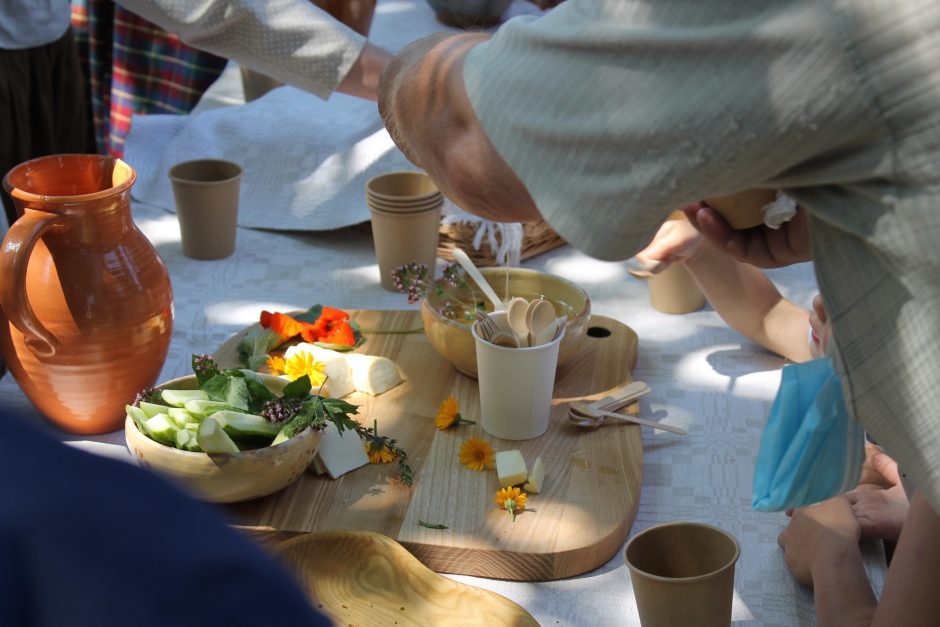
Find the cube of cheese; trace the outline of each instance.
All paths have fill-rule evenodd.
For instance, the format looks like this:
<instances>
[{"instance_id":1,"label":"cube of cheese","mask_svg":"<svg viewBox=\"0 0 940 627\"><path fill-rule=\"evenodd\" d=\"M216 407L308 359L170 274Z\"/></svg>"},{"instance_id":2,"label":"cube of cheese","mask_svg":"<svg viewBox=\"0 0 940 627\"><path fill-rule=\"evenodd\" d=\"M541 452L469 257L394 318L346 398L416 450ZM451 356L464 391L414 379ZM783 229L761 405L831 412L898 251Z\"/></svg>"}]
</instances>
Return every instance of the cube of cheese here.
<instances>
[{"instance_id":1,"label":"cube of cheese","mask_svg":"<svg viewBox=\"0 0 940 627\"><path fill-rule=\"evenodd\" d=\"M386 357L351 353L345 356L351 371L352 381L356 391L363 392L373 395L380 394L398 385L402 380L396 365Z\"/></svg>"},{"instance_id":2,"label":"cube of cheese","mask_svg":"<svg viewBox=\"0 0 940 627\"><path fill-rule=\"evenodd\" d=\"M335 479L350 471L368 464L369 460L362 441L355 431L345 430L341 435L334 423L328 422L321 438L317 456L321 465L331 478ZM315 459L314 468L318 467Z\"/></svg>"},{"instance_id":3,"label":"cube of cheese","mask_svg":"<svg viewBox=\"0 0 940 627\"><path fill-rule=\"evenodd\" d=\"M527 492L534 494L538 494L541 492L544 481L544 466L540 457L537 457L533 465L532 471L528 475L528 479L523 488Z\"/></svg>"},{"instance_id":4,"label":"cube of cheese","mask_svg":"<svg viewBox=\"0 0 940 627\"><path fill-rule=\"evenodd\" d=\"M325 366L324 371L328 378L325 385L330 396L340 398L354 392L354 387L349 367L343 354L339 352L319 347L309 343L300 343L288 348L284 356L286 361L298 352L310 353L316 361L322 362Z\"/></svg>"},{"instance_id":5,"label":"cube of cheese","mask_svg":"<svg viewBox=\"0 0 940 627\"><path fill-rule=\"evenodd\" d=\"M508 487L524 483L528 476L525 462L520 450L511 450L496 453L495 458L499 484L503 487Z\"/></svg>"}]
</instances>

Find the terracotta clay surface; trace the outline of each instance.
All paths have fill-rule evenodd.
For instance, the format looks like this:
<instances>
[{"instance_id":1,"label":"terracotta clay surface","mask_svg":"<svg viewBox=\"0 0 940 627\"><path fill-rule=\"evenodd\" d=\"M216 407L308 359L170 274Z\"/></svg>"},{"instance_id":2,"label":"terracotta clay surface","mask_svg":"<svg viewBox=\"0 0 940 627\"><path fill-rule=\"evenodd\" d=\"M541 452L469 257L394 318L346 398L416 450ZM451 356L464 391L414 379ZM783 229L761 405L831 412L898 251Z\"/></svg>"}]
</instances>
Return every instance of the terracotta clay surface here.
<instances>
[{"instance_id":1,"label":"terracotta clay surface","mask_svg":"<svg viewBox=\"0 0 940 627\"><path fill-rule=\"evenodd\" d=\"M154 384L163 366L172 333L172 291L166 268L150 241L135 227L130 210L130 190L136 178L135 170L117 159L94 155L55 155L24 162L9 172L3 182L21 214L4 238L0 255L0 347L8 368L31 402L59 428L84 435L118 430L124 423L124 406L143 388Z\"/></svg>"}]
</instances>

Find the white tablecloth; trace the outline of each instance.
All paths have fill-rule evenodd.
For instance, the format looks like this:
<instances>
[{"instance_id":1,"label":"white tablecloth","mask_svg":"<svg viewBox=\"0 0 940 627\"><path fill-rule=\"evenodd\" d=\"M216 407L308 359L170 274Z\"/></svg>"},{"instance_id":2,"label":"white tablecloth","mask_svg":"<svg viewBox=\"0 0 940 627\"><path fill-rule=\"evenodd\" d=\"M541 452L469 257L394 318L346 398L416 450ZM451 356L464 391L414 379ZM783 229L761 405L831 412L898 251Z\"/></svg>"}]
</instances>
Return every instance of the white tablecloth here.
<instances>
[{"instance_id":1,"label":"white tablecloth","mask_svg":"<svg viewBox=\"0 0 940 627\"><path fill-rule=\"evenodd\" d=\"M595 312L623 321L638 333L640 340L635 378L649 382L653 392L641 402L642 415L688 427L687 438L644 429L644 466L641 499L631 535L657 523L678 520L703 521L729 530L741 544L741 556L737 565L733 617L736 625L814 625L812 593L795 583L784 564L775 539L786 523L784 514L761 514L750 509L752 469L763 423L779 381L781 359L740 338L710 309L678 317L651 310L645 284L627 275L626 264L596 261L565 246L522 264L573 279L588 291ZM381 290L370 236L357 230L311 233L239 229L236 254L220 261L194 261L182 256L176 217L162 209L137 203L134 210L137 223L157 247L168 267L175 293L175 330L161 380L188 374L191 353L211 353L235 332L256 321L260 310L303 309L317 302L343 308L407 309L404 297ZM639 625L629 574L619 552L598 570L569 580L539 583L519 583L460 576L456 579L499 592L526 608L544 625ZM769 273L787 297L807 307L815 291L811 266L804 264ZM61 436L80 448L128 459L122 432L91 438ZM0 381L0 403L40 418L9 375ZM885 569L881 544L865 545L866 563L875 588L880 591ZM406 4L402 2L381 2L380 10ZM227 87L221 86L205 100L217 98Z\"/></svg>"}]
</instances>

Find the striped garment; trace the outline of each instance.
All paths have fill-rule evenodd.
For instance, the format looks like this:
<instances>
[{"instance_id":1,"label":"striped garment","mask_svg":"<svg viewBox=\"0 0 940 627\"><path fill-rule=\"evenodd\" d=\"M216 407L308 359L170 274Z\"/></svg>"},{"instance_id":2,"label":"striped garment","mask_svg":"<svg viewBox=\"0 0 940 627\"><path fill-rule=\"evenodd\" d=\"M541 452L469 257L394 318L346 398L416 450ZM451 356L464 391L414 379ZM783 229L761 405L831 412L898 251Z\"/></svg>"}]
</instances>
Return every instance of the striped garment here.
<instances>
[{"instance_id":1,"label":"striped garment","mask_svg":"<svg viewBox=\"0 0 940 627\"><path fill-rule=\"evenodd\" d=\"M91 91L90 97L95 140L99 152L119 157L123 155L125 138L130 128L132 114L159 113L182 114L191 110L204 92L216 79L225 67L226 60L187 46L176 37L109 0L72 0L72 23Z\"/></svg>"}]
</instances>

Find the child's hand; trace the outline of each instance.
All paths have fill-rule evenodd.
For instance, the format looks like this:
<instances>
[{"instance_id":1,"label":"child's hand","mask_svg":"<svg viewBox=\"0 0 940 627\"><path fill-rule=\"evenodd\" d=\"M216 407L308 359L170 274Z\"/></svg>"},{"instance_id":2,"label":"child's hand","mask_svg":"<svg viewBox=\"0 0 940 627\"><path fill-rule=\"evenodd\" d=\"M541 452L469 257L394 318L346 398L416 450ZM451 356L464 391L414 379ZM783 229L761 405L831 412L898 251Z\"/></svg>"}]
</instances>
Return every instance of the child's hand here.
<instances>
[{"instance_id":1,"label":"child's hand","mask_svg":"<svg viewBox=\"0 0 940 627\"><path fill-rule=\"evenodd\" d=\"M829 323L827 313L822 302L821 295L817 294L814 298L812 303L813 309L809 316L809 322L811 329L811 344L810 348L812 356L815 358L823 357L826 353L831 333L831 326Z\"/></svg>"},{"instance_id":2,"label":"child's hand","mask_svg":"<svg viewBox=\"0 0 940 627\"><path fill-rule=\"evenodd\" d=\"M636 255L637 262L651 272L656 273L662 271L672 263L683 263L689 260L697 253L704 238L687 220L682 219L668 220L660 227L653 240L645 249Z\"/></svg>"},{"instance_id":3,"label":"child's hand","mask_svg":"<svg viewBox=\"0 0 940 627\"><path fill-rule=\"evenodd\" d=\"M860 526L846 497L841 495L823 502L794 510L788 527L779 534L778 543L783 550L786 563L794 576L800 583L809 586L813 583L812 570L814 563L821 561L831 563L837 562L839 555L853 551L858 551L858 542L861 534Z\"/></svg>"},{"instance_id":4,"label":"child's hand","mask_svg":"<svg viewBox=\"0 0 940 627\"><path fill-rule=\"evenodd\" d=\"M861 528L861 536L897 541L909 508L909 502L902 485L896 462L874 445L866 444L866 460L862 470L859 486L853 491L846 494L846 498L850 504Z\"/></svg>"}]
</instances>

